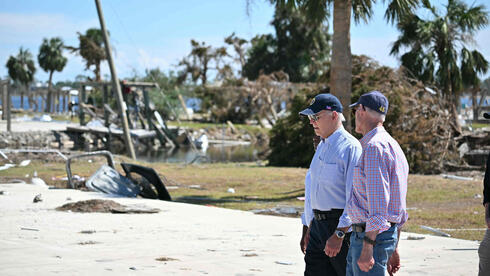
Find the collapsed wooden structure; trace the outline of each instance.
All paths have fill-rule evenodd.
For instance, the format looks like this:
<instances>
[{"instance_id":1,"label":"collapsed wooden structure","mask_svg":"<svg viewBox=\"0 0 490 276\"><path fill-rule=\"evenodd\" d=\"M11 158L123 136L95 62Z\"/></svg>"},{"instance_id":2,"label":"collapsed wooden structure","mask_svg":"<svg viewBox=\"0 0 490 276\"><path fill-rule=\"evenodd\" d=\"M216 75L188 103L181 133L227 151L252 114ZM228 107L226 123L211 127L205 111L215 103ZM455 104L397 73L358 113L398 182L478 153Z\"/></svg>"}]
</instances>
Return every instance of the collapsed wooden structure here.
<instances>
[{"instance_id":1,"label":"collapsed wooden structure","mask_svg":"<svg viewBox=\"0 0 490 276\"><path fill-rule=\"evenodd\" d=\"M76 148L84 148L87 141L87 134L93 137L91 143L97 146L101 140L105 144L104 148L111 151L113 139L123 139L123 131L119 128L120 123L118 114L114 112L110 105L111 93L110 88L113 84L109 82L83 82L79 93L78 106L78 114L80 126L67 126L67 134L74 140ZM153 110L151 106L148 89L157 87L157 83L143 82L138 82L120 81L123 92L123 97L126 105L129 101L130 97L137 98L142 96L142 106L140 106L141 101L138 99L134 100L133 106L124 108L129 122L131 139L138 144L144 144L147 148L151 148L155 138L158 139L161 145L172 148L180 146L175 139L175 134L171 132L157 111ZM103 92L102 107L98 107L88 95L88 86L100 88ZM98 122L103 121L103 124L90 124L86 118L87 114L93 121Z\"/></svg>"}]
</instances>

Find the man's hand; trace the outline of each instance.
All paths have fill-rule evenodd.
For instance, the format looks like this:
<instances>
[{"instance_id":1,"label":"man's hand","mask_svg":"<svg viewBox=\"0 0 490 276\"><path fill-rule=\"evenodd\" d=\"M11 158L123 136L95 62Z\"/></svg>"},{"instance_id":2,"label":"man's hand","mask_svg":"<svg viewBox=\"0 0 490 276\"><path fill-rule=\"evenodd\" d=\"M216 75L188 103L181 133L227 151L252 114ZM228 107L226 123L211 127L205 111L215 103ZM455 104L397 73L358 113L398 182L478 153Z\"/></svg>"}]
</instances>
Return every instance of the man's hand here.
<instances>
[{"instance_id":1,"label":"man's hand","mask_svg":"<svg viewBox=\"0 0 490 276\"><path fill-rule=\"evenodd\" d=\"M364 241L360 257L359 258L357 262L357 263L359 267L362 271L367 272L372 269L375 263L373 256L373 245L365 243Z\"/></svg>"},{"instance_id":2,"label":"man's hand","mask_svg":"<svg viewBox=\"0 0 490 276\"><path fill-rule=\"evenodd\" d=\"M391 276L397 272L400 268L401 267L400 262L400 258L397 247L389 259L387 265L387 271L389 274Z\"/></svg>"},{"instance_id":3,"label":"man's hand","mask_svg":"<svg viewBox=\"0 0 490 276\"><path fill-rule=\"evenodd\" d=\"M343 240L343 239L338 238L335 234L332 234L328 240L327 240L324 251L326 255L330 257L334 257L340 252Z\"/></svg>"},{"instance_id":4,"label":"man's hand","mask_svg":"<svg viewBox=\"0 0 490 276\"><path fill-rule=\"evenodd\" d=\"M304 255L306 253L306 249L309 241L309 229L308 227L303 225L302 238L301 236L300 244L300 248Z\"/></svg>"}]
</instances>

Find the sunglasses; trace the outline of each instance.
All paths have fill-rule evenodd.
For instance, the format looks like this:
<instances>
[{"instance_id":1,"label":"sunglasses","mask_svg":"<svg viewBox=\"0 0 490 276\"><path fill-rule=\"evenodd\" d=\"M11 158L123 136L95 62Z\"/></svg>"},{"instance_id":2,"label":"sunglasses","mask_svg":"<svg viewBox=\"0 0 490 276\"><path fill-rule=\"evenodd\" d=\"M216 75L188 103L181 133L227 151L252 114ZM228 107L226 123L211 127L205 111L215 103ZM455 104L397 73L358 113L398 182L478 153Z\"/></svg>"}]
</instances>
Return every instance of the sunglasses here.
<instances>
[{"instance_id":1,"label":"sunglasses","mask_svg":"<svg viewBox=\"0 0 490 276\"><path fill-rule=\"evenodd\" d=\"M307 116L309 120L313 120L314 122L318 122L320 118L323 114L322 115L312 114L314 115L309 115Z\"/></svg>"}]
</instances>

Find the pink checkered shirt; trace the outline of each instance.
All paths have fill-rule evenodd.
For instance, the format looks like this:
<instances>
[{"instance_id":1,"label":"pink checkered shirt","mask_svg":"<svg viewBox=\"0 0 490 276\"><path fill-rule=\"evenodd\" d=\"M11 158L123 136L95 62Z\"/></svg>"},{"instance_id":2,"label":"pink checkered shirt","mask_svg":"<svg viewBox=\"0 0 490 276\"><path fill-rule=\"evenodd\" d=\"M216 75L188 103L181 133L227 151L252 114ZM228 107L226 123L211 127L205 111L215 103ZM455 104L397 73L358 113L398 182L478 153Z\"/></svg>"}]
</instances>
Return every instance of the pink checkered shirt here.
<instances>
[{"instance_id":1,"label":"pink checkered shirt","mask_svg":"<svg viewBox=\"0 0 490 276\"><path fill-rule=\"evenodd\" d=\"M366 232L378 230L378 234L390 228L390 222L397 223L399 227L405 223L408 217L406 210L407 178L409 169L407 160L402 150L397 142L387 133L383 126L374 129L367 133L360 141L363 151L358 163L354 170L352 196L348 206L348 213L353 223L366 223Z\"/></svg>"}]
</instances>

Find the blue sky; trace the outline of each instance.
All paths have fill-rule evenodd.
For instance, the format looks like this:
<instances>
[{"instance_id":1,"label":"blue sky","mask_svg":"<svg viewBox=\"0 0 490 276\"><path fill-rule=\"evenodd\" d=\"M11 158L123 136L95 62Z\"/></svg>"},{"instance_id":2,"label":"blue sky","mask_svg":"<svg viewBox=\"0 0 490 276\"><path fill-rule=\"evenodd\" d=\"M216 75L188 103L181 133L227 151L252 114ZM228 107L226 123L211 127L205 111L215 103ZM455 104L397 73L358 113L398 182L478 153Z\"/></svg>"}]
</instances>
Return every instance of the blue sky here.
<instances>
[{"instance_id":1,"label":"blue sky","mask_svg":"<svg viewBox=\"0 0 490 276\"><path fill-rule=\"evenodd\" d=\"M190 40L194 39L216 47L224 45L223 39L234 32L240 37L249 39L258 34L275 33L269 23L272 19L274 8L265 0L254 0L247 15L246 0L138 0L101 0L107 27L111 34L111 44L116 50L114 54L119 78L132 76L135 71L140 75L144 74L145 69L159 67L164 71L173 70L180 59L190 52ZM38 50L43 38L61 37L67 45L78 46L77 32L84 32L91 27L100 28L94 1L86 0L69 1L53 0L0 0L0 78L6 77L7 73L5 65L9 55L16 55L20 46L30 50L37 62ZM399 65L398 61L389 55L390 44L399 36L396 30L383 19L385 5L380 1L375 7L374 17L369 24L351 25L351 45L353 54L365 54L374 58L384 65L395 67ZM92 71L85 71L82 59L65 51L69 61L63 72L54 74L53 81L72 80L79 74L93 76ZM490 61L490 26L476 34L477 49L484 54L486 59ZM46 81L49 75L38 67L35 77L39 80ZM466 0L467 3L485 4L484 0ZM109 73L108 66L103 64L102 75ZM442 3L447 1L432 1Z\"/></svg>"}]
</instances>

